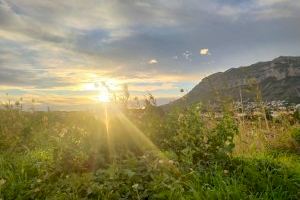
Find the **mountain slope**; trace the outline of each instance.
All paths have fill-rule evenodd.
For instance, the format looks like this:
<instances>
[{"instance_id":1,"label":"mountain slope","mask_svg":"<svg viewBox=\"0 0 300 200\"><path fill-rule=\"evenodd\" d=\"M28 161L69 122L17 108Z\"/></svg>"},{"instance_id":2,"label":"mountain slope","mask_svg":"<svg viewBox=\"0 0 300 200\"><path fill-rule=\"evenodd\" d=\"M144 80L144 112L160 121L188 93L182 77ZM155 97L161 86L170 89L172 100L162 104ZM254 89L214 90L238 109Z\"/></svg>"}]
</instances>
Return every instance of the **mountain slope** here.
<instances>
[{"instance_id":1,"label":"mountain slope","mask_svg":"<svg viewBox=\"0 0 300 200\"><path fill-rule=\"evenodd\" d=\"M188 93L183 97L170 103L165 107L176 105L190 104L197 102L206 102L208 101L213 102L226 97L230 97L234 100L239 100L241 93L245 101L253 101L258 93L261 92L262 99L265 101L280 100L285 100L296 103L300 103L300 57L293 57L281 56L271 61L265 62L260 62L249 66L236 68L232 68L224 72L219 72L211 75L205 78Z\"/></svg>"}]
</instances>

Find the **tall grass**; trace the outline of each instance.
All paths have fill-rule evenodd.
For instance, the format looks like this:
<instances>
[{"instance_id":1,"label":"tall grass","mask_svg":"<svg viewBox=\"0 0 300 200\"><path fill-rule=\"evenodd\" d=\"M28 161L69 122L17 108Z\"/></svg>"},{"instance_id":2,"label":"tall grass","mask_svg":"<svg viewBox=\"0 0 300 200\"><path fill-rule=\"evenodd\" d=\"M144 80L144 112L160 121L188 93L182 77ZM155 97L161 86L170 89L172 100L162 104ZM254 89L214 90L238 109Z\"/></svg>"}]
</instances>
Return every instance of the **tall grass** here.
<instances>
[{"instance_id":1,"label":"tall grass","mask_svg":"<svg viewBox=\"0 0 300 200\"><path fill-rule=\"evenodd\" d=\"M203 113L204 107L199 105L164 113L150 101L144 112L136 112L124 109L118 110L110 108L108 123L105 122L104 113L100 110L96 112L26 112L16 109L0 110L0 199L136 199L299 199L300 173L299 150L299 125L286 122L268 121L269 130L265 129L256 119L246 120L241 123L233 117L232 112L227 110L220 119L213 114L207 115Z\"/></svg>"}]
</instances>

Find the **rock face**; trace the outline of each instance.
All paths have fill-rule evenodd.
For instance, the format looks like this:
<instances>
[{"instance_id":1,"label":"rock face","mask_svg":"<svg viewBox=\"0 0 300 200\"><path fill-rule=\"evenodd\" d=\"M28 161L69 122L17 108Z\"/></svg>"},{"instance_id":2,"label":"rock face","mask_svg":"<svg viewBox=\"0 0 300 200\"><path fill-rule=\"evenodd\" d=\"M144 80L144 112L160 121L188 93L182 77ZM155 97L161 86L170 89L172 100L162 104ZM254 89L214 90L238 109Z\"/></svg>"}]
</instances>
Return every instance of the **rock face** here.
<instances>
[{"instance_id":1,"label":"rock face","mask_svg":"<svg viewBox=\"0 0 300 200\"><path fill-rule=\"evenodd\" d=\"M199 102L216 101L223 98L230 98L234 100L239 100L241 94L245 102L246 101L252 101L256 98L258 93L264 101L285 100L294 103L300 103L300 57L293 57L281 56L271 61L265 62L260 62L249 66L236 68L232 68L224 72L219 72L211 75L205 78L188 93L183 97L165 106L188 104Z\"/></svg>"}]
</instances>

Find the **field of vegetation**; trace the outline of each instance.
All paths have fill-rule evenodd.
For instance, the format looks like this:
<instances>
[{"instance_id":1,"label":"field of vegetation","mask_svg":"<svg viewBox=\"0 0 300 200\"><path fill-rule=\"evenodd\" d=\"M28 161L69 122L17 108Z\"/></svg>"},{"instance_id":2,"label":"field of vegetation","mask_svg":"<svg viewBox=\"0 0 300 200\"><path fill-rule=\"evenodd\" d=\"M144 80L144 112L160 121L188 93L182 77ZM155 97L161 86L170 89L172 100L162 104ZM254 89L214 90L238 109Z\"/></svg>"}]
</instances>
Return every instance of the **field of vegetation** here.
<instances>
[{"instance_id":1,"label":"field of vegetation","mask_svg":"<svg viewBox=\"0 0 300 200\"><path fill-rule=\"evenodd\" d=\"M300 129L299 122L296 116L286 116L279 119L268 119L267 123L261 118L243 119L234 117L234 113L229 106L223 109L222 115L218 115L201 104L197 104L190 107L164 112L148 100L145 109L141 110L122 109L110 104L103 104L102 108L89 112L54 112L22 111L18 105L8 106L0 111L0 200L32 199L177 199L300 199L300 159L299 155L300 139Z\"/></svg>"}]
</instances>

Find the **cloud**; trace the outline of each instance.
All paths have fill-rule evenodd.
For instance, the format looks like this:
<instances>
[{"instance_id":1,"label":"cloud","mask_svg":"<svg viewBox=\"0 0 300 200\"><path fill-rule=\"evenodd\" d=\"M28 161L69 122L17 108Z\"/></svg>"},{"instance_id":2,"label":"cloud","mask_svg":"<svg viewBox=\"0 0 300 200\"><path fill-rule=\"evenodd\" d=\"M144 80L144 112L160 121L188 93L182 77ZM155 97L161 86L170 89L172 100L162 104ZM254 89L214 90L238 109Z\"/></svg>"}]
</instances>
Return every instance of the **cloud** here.
<instances>
[{"instance_id":1,"label":"cloud","mask_svg":"<svg viewBox=\"0 0 300 200\"><path fill-rule=\"evenodd\" d=\"M21 86L24 88L30 88L41 89L45 88L49 89L53 88L62 87L72 86L74 83L62 77L48 75L50 74L45 70L33 70L15 69L5 68L1 67L0 70L1 70L0 77L0 85L11 86L19 87Z\"/></svg>"},{"instance_id":2,"label":"cloud","mask_svg":"<svg viewBox=\"0 0 300 200\"><path fill-rule=\"evenodd\" d=\"M209 50L210 49L205 48L204 49L200 49L200 55L210 55Z\"/></svg>"},{"instance_id":3,"label":"cloud","mask_svg":"<svg viewBox=\"0 0 300 200\"><path fill-rule=\"evenodd\" d=\"M281 4L283 3L288 4L292 2L293 1L287 0L256 0L256 3L260 6L272 6L277 4Z\"/></svg>"},{"instance_id":4,"label":"cloud","mask_svg":"<svg viewBox=\"0 0 300 200\"><path fill-rule=\"evenodd\" d=\"M142 82L138 82L140 83L131 84L130 87L129 87L132 92L143 92L147 91L152 92L156 91L169 90L173 90L177 88L174 83L166 82L168 83L158 82L154 83Z\"/></svg>"},{"instance_id":5,"label":"cloud","mask_svg":"<svg viewBox=\"0 0 300 200\"><path fill-rule=\"evenodd\" d=\"M161 97L166 90L159 91L159 84L166 82L183 84L183 82L196 83L206 74L222 71L226 68L250 64L257 61L271 59L280 55L300 55L300 33L300 2L292 0L254 0L246 1L230 0L226 1L222 0L211 1L207 0L176 0L172 1L164 0L143 1L137 0L95 0L87 1L72 0L68 1L0 0L0 86L47 93L56 90L63 90L74 91L79 90L85 84L111 79L132 84L141 83L146 81L157 85L147 86L139 86L138 91L156 88L155 93ZM199 57L199 47L207 47L200 50ZM65 95L76 95L64 92ZM169 89L175 94L175 90Z\"/></svg>"},{"instance_id":6,"label":"cloud","mask_svg":"<svg viewBox=\"0 0 300 200\"><path fill-rule=\"evenodd\" d=\"M192 53L190 51L186 51L182 53L182 57L183 56L185 60L192 61L192 57L191 59Z\"/></svg>"},{"instance_id":7,"label":"cloud","mask_svg":"<svg viewBox=\"0 0 300 200\"><path fill-rule=\"evenodd\" d=\"M159 62L155 59L152 59L147 62L150 64L157 64Z\"/></svg>"}]
</instances>

